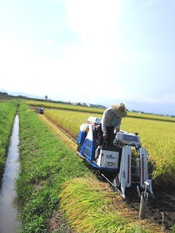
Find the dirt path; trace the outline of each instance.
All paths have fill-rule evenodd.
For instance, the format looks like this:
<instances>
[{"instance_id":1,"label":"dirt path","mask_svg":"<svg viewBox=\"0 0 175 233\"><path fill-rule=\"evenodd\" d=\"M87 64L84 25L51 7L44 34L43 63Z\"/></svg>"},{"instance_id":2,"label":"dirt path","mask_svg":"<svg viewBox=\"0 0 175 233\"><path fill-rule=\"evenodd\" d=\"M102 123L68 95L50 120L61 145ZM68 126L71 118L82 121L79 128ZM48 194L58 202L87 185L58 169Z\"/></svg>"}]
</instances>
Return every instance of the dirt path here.
<instances>
[{"instance_id":1,"label":"dirt path","mask_svg":"<svg viewBox=\"0 0 175 233\"><path fill-rule=\"evenodd\" d=\"M173 230L172 228L175 223L175 190L172 190L168 192L163 191L159 189L160 190L154 190L154 187L153 187L155 198L150 197L149 200L147 208L147 218L151 221L159 224L167 233L171 232L175 232L175 227ZM77 147L76 140L76 139L71 137L58 126L52 122L43 115L38 115L43 122L55 133L58 138L64 142L67 146L67 147L76 152ZM139 213L139 198L134 195L131 194L130 198L126 200L129 206L133 209L138 211Z\"/></svg>"}]
</instances>

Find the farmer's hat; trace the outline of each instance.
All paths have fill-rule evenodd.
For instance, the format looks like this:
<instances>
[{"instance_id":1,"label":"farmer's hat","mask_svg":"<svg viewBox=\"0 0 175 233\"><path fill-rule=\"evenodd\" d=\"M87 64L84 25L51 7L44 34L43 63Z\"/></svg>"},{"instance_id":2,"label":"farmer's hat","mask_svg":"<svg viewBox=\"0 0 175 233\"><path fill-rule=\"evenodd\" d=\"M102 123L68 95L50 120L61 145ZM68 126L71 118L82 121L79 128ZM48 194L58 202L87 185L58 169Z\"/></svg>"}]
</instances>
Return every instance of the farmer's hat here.
<instances>
[{"instance_id":1,"label":"farmer's hat","mask_svg":"<svg viewBox=\"0 0 175 233\"><path fill-rule=\"evenodd\" d=\"M127 116L127 113L125 105L122 103L121 103L117 105L112 105L112 107L114 112L118 117L122 118Z\"/></svg>"}]
</instances>

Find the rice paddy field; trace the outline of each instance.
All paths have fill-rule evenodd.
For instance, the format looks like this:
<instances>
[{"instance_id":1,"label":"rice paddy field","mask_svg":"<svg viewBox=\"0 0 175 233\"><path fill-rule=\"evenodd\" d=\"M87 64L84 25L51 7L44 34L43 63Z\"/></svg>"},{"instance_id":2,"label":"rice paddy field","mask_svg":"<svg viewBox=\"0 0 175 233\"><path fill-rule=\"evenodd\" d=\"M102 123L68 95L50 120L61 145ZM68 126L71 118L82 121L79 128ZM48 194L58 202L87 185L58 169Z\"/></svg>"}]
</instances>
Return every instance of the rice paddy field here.
<instances>
[{"instance_id":1,"label":"rice paddy field","mask_svg":"<svg viewBox=\"0 0 175 233\"><path fill-rule=\"evenodd\" d=\"M109 184L99 181L76 154L70 149L65 144L41 119L38 114L40 106L44 108L44 113L43 118L46 118L52 122L55 128L61 128L76 140L81 124L86 122L88 116L102 117L104 109L98 109L46 101L27 100L23 100L7 101L0 103L0 110L5 118L0 116L0 131L5 133L6 126L9 132L6 138L6 142L4 148L7 148L14 117L17 110L19 111L20 133L20 141L19 145L21 169L19 176L16 182L16 188L19 200L23 207L20 217L22 225L20 233L26 232L71 233L115 233L119 232L126 233L140 233L175 232L175 219L174 202L170 202L169 195L164 200L162 199L159 206L154 206L155 216L150 211L148 219L142 220L138 219L138 212L121 199L119 195L110 188ZM149 159L154 166L152 177L154 182L154 187L162 186L166 192L169 187L174 189L175 177L175 145L173 144L175 137L175 119L171 117L143 114L128 112L128 117L123 119L121 129L130 132L138 132L142 142L142 147L146 148L149 155ZM0 150L0 156L5 159L5 151ZM163 206L170 208L168 214L164 211ZM172 199L175 201L175 194ZM1 143L4 137L1 137Z\"/></svg>"},{"instance_id":2,"label":"rice paddy field","mask_svg":"<svg viewBox=\"0 0 175 233\"><path fill-rule=\"evenodd\" d=\"M132 133L138 132L141 139L142 147L146 148L150 161L154 164L153 179L156 183L165 187L171 185L175 185L175 146L174 142L175 138L175 120L173 117L161 116L146 114L131 113L129 112L127 117L122 120L121 129ZM45 116L61 127L76 139L81 124L86 122L86 121L89 116L102 117L103 109L98 109L79 106L75 106L69 105L49 103L44 104L40 102L35 102L29 101L28 104L34 106L38 106L42 105L45 109Z\"/></svg>"}]
</instances>

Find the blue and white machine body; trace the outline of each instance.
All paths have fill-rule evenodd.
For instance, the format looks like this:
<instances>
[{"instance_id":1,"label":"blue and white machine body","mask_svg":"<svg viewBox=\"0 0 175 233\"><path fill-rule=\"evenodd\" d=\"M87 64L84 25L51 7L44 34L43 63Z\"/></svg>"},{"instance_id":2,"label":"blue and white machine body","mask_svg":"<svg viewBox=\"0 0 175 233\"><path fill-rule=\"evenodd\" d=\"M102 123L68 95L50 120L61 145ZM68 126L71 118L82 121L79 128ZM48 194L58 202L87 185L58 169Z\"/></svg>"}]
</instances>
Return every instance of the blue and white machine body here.
<instances>
[{"instance_id":1,"label":"blue and white machine body","mask_svg":"<svg viewBox=\"0 0 175 233\"><path fill-rule=\"evenodd\" d=\"M77 145L78 143L78 155L86 160L91 166L100 170L103 170L111 172L116 172L118 168L119 158L119 152L118 152L116 147L111 148L107 147L102 147L99 153L98 157L96 157L97 149L98 145L95 139L95 128L99 126L101 122L100 118L93 117L89 117L86 124L82 124L80 127L80 130L78 134Z\"/></svg>"},{"instance_id":2,"label":"blue and white machine body","mask_svg":"<svg viewBox=\"0 0 175 233\"><path fill-rule=\"evenodd\" d=\"M125 198L125 189L131 187L135 182L137 185L137 191L140 196L140 190L144 190L145 194L148 192L153 195L152 187L152 183L149 178L148 169L148 158L147 153L145 149L141 147L141 142L139 137L137 133L134 134L123 131L119 131L116 136L113 142L113 146L98 146L95 132L96 128L100 126L101 122L100 118L90 116L87 120L87 122L81 125L77 140L78 149L77 150L77 154L88 162L93 168L97 169L102 172L104 171L114 175L111 181L103 175L112 185L115 188L120 191L121 195ZM134 155L133 148L135 153Z\"/></svg>"}]
</instances>

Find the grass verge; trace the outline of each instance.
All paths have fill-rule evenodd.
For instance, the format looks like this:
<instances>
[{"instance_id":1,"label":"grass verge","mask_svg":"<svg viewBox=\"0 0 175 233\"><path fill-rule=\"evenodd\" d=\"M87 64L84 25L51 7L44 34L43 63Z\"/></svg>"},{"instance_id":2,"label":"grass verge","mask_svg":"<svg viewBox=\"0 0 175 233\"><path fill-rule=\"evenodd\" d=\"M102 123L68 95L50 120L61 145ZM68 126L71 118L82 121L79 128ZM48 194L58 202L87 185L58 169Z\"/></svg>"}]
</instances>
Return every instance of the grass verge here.
<instances>
[{"instance_id":1,"label":"grass verge","mask_svg":"<svg viewBox=\"0 0 175 233\"><path fill-rule=\"evenodd\" d=\"M50 232L49 227L49 221L52 216L54 211L58 211L59 207L59 200L58 196L60 192L61 186L64 182L76 177L91 173L83 164L81 160L59 140L49 128L37 117L36 113L32 112L25 104L21 104L20 107L19 117L20 121L20 142L19 147L20 153L21 171L16 183L16 187L20 201L24 207L21 215L22 225L20 232Z\"/></svg>"},{"instance_id":2,"label":"grass verge","mask_svg":"<svg viewBox=\"0 0 175 233\"><path fill-rule=\"evenodd\" d=\"M10 101L1 102L0 105L0 181L2 178L2 176L4 172L4 170L6 159L8 147L10 142L10 138L13 126L14 120L17 110L19 101L14 100L10 100Z\"/></svg>"}]
</instances>

